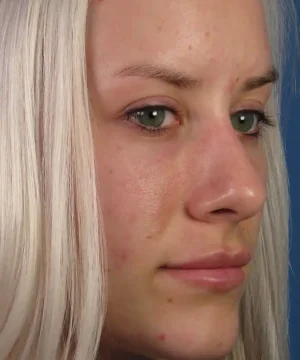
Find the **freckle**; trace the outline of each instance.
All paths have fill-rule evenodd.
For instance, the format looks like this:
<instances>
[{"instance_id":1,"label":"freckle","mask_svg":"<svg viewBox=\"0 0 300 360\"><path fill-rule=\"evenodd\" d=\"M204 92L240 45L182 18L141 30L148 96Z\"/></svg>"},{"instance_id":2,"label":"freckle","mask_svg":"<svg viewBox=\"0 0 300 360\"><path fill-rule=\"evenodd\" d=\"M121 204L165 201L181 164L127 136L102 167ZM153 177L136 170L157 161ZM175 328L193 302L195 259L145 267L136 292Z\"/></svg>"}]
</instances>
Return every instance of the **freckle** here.
<instances>
[{"instance_id":1,"label":"freckle","mask_svg":"<svg viewBox=\"0 0 300 360\"><path fill-rule=\"evenodd\" d=\"M164 334L160 334L159 337L160 342L161 341L165 341L166 335Z\"/></svg>"},{"instance_id":2,"label":"freckle","mask_svg":"<svg viewBox=\"0 0 300 360\"><path fill-rule=\"evenodd\" d=\"M111 174L113 174L113 169L110 169L109 172Z\"/></svg>"},{"instance_id":3,"label":"freckle","mask_svg":"<svg viewBox=\"0 0 300 360\"><path fill-rule=\"evenodd\" d=\"M152 239L154 237L151 235L147 235L146 238L148 240Z\"/></svg>"},{"instance_id":4,"label":"freckle","mask_svg":"<svg viewBox=\"0 0 300 360\"><path fill-rule=\"evenodd\" d=\"M158 27L158 31L161 31L162 29L162 25L161 25Z\"/></svg>"},{"instance_id":5,"label":"freckle","mask_svg":"<svg viewBox=\"0 0 300 360\"><path fill-rule=\"evenodd\" d=\"M206 38L210 37L210 32L206 31L208 32L205 32L205 36Z\"/></svg>"},{"instance_id":6,"label":"freckle","mask_svg":"<svg viewBox=\"0 0 300 360\"><path fill-rule=\"evenodd\" d=\"M168 298L168 303L173 303L173 299L172 298Z\"/></svg>"},{"instance_id":7,"label":"freckle","mask_svg":"<svg viewBox=\"0 0 300 360\"><path fill-rule=\"evenodd\" d=\"M236 84L239 80L239 77L236 78Z\"/></svg>"},{"instance_id":8,"label":"freckle","mask_svg":"<svg viewBox=\"0 0 300 360\"><path fill-rule=\"evenodd\" d=\"M192 46L190 44L188 47L189 52L190 51L192 50Z\"/></svg>"}]
</instances>

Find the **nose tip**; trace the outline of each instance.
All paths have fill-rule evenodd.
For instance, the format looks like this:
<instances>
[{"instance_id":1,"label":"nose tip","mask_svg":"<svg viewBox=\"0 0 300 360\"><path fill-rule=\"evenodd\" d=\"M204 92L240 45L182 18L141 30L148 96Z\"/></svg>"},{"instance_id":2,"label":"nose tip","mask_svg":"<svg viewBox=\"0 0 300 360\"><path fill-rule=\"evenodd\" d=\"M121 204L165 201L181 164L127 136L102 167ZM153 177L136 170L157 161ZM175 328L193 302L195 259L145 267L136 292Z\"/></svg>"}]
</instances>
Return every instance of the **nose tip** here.
<instances>
[{"instance_id":1,"label":"nose tip","mask_svg":"<svg viewBox=\"0 0 300 360\"><path fill-rule=\"evenodd\" d=\"M249 218L261 212L266 199L266 175L263 167L256 164L250 161L245 151L240 151L239 155L233 156L229 152L226 156L225 152L219 156L217 161L210 160L210 164L205 172L199 172L195 183L189 197L187 205L189 214L195 219L207 222L222 221L227 221L238 222Z\"/></svg>"},{"instance_id":2,"label":"nose tip","mask_svg":"<svg viewBox=\"0 0 300 360\"><path fill-rule=\"evenodd\" d=\"M238 222L252 217L259 213L262 209L266 199L266 195L263 186L257 185L259 186L233 186L225 191L219 190L219 192L216 188L210 187L204 193L199 189L195 191L191 197L193 199L188 206L189 215L198 220L206 222L218 222L223 221ZM202 192L202 196L199 197L198 192Z\"/></svg>"}]
</instances>

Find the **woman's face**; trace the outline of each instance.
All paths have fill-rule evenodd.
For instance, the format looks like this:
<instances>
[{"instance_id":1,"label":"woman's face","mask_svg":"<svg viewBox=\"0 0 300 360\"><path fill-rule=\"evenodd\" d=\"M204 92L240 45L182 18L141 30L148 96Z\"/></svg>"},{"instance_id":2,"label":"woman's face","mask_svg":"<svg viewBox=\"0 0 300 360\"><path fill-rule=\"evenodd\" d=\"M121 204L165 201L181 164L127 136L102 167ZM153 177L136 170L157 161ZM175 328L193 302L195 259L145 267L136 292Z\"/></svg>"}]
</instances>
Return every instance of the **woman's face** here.
<instances>
[{"instance_id":1,"label":"woman's face","mask_svg":"<svg viewBox=\"0 0 300 360\"><path fill-rule=\"evenodd\" d=\"M177 359L220 359L230 352L236 340L239 323L239 305L251 267L251 258L256 247L265 198L267 173L261 138L257 135L263 121L261 114L271 93L274 77L262 6L260 0L150 0L95 0L91 2L88 20L88 76L97 171L108 249L108 309L101 347L124 359L126 353L154 358Z\"/></svg>"}]
</instances>

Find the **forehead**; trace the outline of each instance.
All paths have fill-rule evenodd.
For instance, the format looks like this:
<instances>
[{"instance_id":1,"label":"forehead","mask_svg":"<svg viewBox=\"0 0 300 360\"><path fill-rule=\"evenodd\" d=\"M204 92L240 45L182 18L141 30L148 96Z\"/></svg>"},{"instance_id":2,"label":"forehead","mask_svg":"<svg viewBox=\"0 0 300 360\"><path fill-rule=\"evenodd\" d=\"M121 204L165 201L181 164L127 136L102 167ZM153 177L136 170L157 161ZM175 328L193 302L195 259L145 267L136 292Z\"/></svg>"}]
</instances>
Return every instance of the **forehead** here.
<instances>
[{"instance_id":1,"label":"forehead","mask_svg":"<svg viewBox=\"0 0 300 360\"><path fill-rule=\"evenodd\" d=\"M207 76L228 73L246 72L250 74L253 72L262 71L271 63L269 44L265 24L263 7L260 0L128 0L124 1L114 0L93 0L90 6L90 14L88 22L88 52L91 57L101 63L106 73L134 63L152 62L175 66L180 68L187 67L193 72L201 69Z\"/></svg>"}]
</instances>

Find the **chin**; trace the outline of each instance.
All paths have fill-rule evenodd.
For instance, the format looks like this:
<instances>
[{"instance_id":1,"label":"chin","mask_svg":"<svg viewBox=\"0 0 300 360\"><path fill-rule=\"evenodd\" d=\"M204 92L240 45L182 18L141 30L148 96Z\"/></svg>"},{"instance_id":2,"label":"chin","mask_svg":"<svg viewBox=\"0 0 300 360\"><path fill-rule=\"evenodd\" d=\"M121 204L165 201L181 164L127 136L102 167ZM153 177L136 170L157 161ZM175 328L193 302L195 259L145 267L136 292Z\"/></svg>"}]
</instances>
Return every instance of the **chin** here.
<instances>
[{"instance_id":1,"label":"chin","mask_svg":"<svg viewBox=\"0 0 300 360\"><path fill-rule=\"evenodd\" d=\"M223 318L220 317L220 313L213 314L208 311L200 317L193 317L178 313L164 319L165 321L160 321L149 323L147 327L143 327L143 331L130 331L120 336L115 336L115 344L119 344L118 353L124 352L144 356L151 359L178 360L224 360L225 356L231 353L234 347L238 336L239 326L238 311L232 311L231 313L223 314ZM138 337L133 335L138 333ZM122 356L118 358L123 359Z\"/></svg>"},{"instance_id":2,"label":"chin","mask_svg":"<svg viewBox=\"0 0 300 360\"><path fill-rule=\"evenodd\" d=\"M164 340L164 344L160 344L160 346L156 347L155 351L151 351L151 354L144 354L147 355L151 355L150 358L169 360L224 360L224 358L232 352L237 339L238 332L236 331L229 333L224 329L223 336L217 336L208 337L200 332L199 331L199 336L189 336L182 334L181 340L176 340L180 336L179 334L171 338Z\"/></svg>"},{"instance_id":3,"label":"chin","mask_svg":"<svg viewBox=\"0 0 300 360\"><path fill-rule=\"evenodd\" d=\"M205 306L197 311L190 313L184 312L180 314L180 311L171 315L166 323L165 321L165 327L161 322L160 329L166 330L159 333L157 344L160 353L158 359L171 360L224 360L224 357L232 352L238 337L239 329L239 306L228 306L219 304L219 306Z\"/></svg>"}]
</instances>

